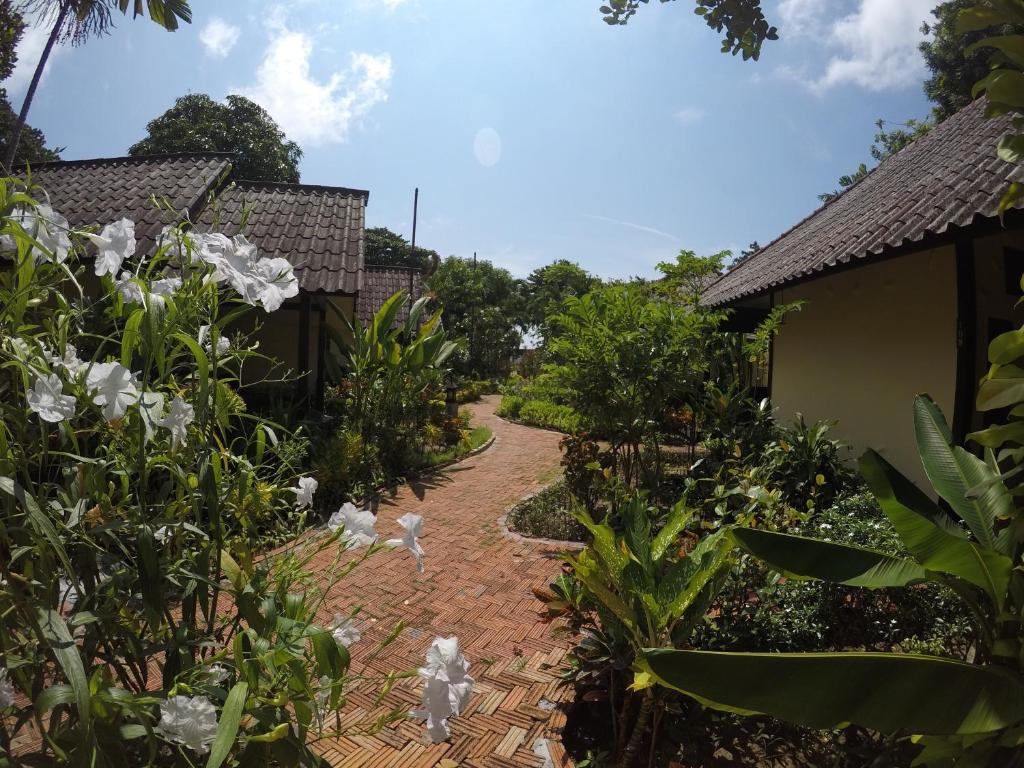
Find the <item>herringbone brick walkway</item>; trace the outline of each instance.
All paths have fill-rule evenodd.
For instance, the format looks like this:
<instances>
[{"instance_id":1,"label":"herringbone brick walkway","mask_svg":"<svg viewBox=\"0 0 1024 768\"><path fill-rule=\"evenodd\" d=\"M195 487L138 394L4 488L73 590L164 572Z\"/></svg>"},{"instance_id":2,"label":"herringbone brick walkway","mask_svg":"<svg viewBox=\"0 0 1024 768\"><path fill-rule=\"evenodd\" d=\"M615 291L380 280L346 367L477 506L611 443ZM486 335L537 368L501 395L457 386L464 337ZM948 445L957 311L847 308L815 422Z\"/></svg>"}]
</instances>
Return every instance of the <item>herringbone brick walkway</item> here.
<instances>
[{"instance_id":1,"label":"herringbone brick walkway","mask_svg":"<svg viewBox=\"0 0 1024 768\"><path fill-rule=\"evenodd\" d=\"M498 395L471 406L475 423L490 426L496 438L489 449L443 471L432 480L410 484L379 507L377 528L382 540L402 533L395 520L408 511L424 516L422 545L426 552L425 573L418 574L409 551L389 551L372 558L343 581L340 592L325 605L325 624L334 612L348 612L355 604L364 606L357 619L364 638L351 648L354 670L371 674L414 669L423 664L425 651L435 636L458 635L476 682L469 710L451 721L452 737L448 743L431 744L420 721L395 722L373 736L355 731L316 745L332 766L351 768L425 768L436 765L486 766L495 768L559 766L567 765L559 737L565 714L558 705L571 694L557 679L569 642L552 635L551 626L540 620L539 605L530 588L544 586L560 569L558 547L504 537L497 520L519 498L539 489L558 473L558 434L508 423L494 416ZM402 679L378 705L375 685L357 686L342 714L344 725L355 725L393 708L407 710L419 705L420 680ZM400 619L408 625L397 641L371 662L364 659Z\"/></svg>"}]
</instances>

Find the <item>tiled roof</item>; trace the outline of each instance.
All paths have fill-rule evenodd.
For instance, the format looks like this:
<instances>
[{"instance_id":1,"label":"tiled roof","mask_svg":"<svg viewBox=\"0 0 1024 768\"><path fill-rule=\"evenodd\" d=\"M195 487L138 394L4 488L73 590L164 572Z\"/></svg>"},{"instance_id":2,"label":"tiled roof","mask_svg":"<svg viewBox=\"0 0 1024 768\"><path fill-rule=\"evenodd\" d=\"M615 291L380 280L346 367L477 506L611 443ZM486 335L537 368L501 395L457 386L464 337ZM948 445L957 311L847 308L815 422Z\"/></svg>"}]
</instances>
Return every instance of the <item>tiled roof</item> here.
<instances>
[{"instance_id":1,"label":"tiled roof","mask_svg":"<svg viewBox=\"0 0 1024 768\"><path fill-rule=\"evenodd\" d=\"M871 171L864 179L815 212L711 285L701 300L707 305L718 306L765 292L858 259L869 259L893 248L944 233L950 226L967 227L978 217L996 217L999 200L1009 182L1024 180L1022 168L996 158L995 145L1010 126L1009 118L985 119L981 98L954 115Z\"/></svg>"},{"instance_id":2,"label":"tiled roof","mask_svg":"<svg viewBox=\"0 0 1024 768\"><path fill-rule=\"evenodd\" d=\"M370 321L374 315L393 294L401 290L406 291L410 298L397 318L397 322L405 322L412 303L422 296L422 272L418 269L406 267L366 265L363 275L363 284L357 301L356 316L364 324Z\"/></svg>"},{"instance_id":3,"label":"tiled roof","mask_svg":"<svg viewBox=\"0 0 1024 768\"><path fill-rule=\"evenodd\" d=\"M240 181L227 187L218 195L216 204L205 207L196 224L201 229L215 228L228 234L237 232L245 209L248 218L242 231L258 248L260 255L286 258L292 263L301 288L305 291L354 294L360 287L365 248L365 209L369 192L339 187Z\"/></svg>"},{"instance_id":4,"label":"tiled roof","mask_svg":"<svg viewBox=\"0 0 1024 768\"><path fill-rule=\"evenodd\" d=\"M196 155L162 155L112 158L32 164L29 169L33 183L39 185L46 193L53 208L65 216L73 226L102 225L127 216L136 222L136 236L148 243L154 242L163 226L179 218L186 211L193 215L205 202L208 192L220 182L230 170L232 156L226 152ZM150 196L167 199L179 216L157 209Z\"/></svg>"}]
</instances>

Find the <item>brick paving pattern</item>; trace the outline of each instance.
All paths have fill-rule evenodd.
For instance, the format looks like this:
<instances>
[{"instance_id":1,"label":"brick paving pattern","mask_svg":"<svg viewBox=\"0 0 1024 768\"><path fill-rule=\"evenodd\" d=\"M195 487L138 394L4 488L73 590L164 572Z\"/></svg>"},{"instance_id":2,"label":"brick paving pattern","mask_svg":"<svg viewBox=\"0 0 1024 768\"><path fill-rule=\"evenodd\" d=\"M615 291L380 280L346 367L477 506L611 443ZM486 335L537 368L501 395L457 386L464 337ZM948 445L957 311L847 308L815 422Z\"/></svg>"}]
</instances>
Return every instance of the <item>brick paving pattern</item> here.
<instances>
[{"instance_id":1,"label":"brick paving pattern","mask_svg":"<svg viewBox=\"0 0 1024 768\"><path fill-rule=\"evenodd\" d=\"M449 742L432 745L421 721L406 719L369 736L355 727L340 738L321 741L316 747L332 765L350 768L425 768L429 766L558 767L569 765L559 738L565 717L562 705L572 694L557 678L569 643L543 622L531 588L544 586L561 570L558 546L503 536L498 519L512 504L557 477L560 455L556 433L507 423L493 415L499 396L490 396L470 407L475 423L491 427L495 443L484 452L441 471L437 477L403 487L395 497L379 504L377 529L382 540L402 533L395 520L408 511L424 516L422 545L426 552L425 573L417 574L412 556L405 550L380 553L347 577L325 607L325 623L335 611L345 613L355 605L364 606L357 619L364 638L352 648L353 670L378 675L421 667L427 647L435 636L458 636L476 682L468 710L450 721L452 736ZM356 686L342 713L342 726L355 726L393 708L408 710L419 705L421 686L418 677L400 681L378 705L375 685ZM398 640L371 662L366 657L399 619L407 625Z\"/></svg>"}]
</instances>

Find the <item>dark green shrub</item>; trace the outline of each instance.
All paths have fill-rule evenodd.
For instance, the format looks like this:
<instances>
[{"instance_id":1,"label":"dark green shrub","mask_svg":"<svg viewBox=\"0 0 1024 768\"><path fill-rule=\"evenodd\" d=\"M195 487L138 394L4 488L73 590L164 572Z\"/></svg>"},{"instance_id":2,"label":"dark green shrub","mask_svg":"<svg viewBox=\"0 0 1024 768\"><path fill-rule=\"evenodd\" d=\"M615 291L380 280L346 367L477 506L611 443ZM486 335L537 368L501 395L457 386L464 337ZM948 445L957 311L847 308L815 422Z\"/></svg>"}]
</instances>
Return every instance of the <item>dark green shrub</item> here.
<instances>
[{"instance_id":1,"label":"dark green shrub","mask_svg":"<svg viewBox=\"0 0 1024 768\"><path fill-rule=\"evenodd\" d=\"M526 401L523 397L516 395L511 395L505 394L496 411L497 415L503 418L514 419L518 419L521 410Z\"/></svg>"},{"instance_id":2,"label":"dark green shrub","mask_svg":"<svg viewBox=\"0 0 1024 768\"><path fill-rule=\"evenodd\" d=\"M537 400L530 400L523 404L518 417L521 422L529 425L556 430L567 433L573 433L586 428L583 418L568 405L558 405L547 401Z\"/></svg>"},{"instance_id":3,"label":"dark green shrub","mask_svg":"<svg viewBox=\"0 0 1024 768\"><path fill-rule=\"evenodd\" d=\"M798 651L851 649L908 651L962 657L972 635L971 623L960 600L949 590L931 584L905 589L862 589L816 581L786 580L752 558L745 557L735 569L729 583L721 594L713 616L702 628L696 646L711 650ZM839 498L832 507L819 513L793 531L801 535L861 546L895 555L905 555L898 536L870 493L864 491Z\"/></svg>"}]
</instances>

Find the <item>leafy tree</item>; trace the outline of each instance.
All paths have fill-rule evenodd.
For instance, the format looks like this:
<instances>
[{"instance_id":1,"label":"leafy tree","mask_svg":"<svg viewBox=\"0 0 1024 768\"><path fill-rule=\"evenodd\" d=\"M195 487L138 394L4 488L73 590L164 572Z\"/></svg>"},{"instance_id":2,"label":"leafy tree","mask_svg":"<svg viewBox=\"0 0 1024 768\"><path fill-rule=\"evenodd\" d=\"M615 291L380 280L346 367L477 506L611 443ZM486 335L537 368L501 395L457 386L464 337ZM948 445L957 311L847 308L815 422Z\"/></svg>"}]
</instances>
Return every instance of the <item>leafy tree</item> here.
<instances>
[{"instance_id":1,"label":"leafy tree","mask_svg":"<svg viewBox=\"0 0 1024 768\"><path fill-rule=\"evenodd\" d=\"M17 59L17 46L24 32L25 22L10 0L1 0L0 5L0 80L6 80L13 72ZM40 130L26 125L23 130L17 151L14 156L14 164L20 164L32 161L59 160L58 150L46 148L45 138ZM0 156L7 156L8 140L17 121L17 117L8 100L6 89L0 89Z\"/></svg>"},{"instance_id":2,"label":"leafy tree","mask_svg":"<svg viewBox=\"0 0 1024 768\"><path fill-rule=\"evenodd\" d=\"M409 241L403 236L384 227L375 227L366 230L366 263L376 265L413 267L424 270L429 269L432 264L440 259L436 251L417 246L413 252Z\"/></svg>"},{"instance_id":3,"label":"leafy tree","mask_svg":"<svg viewBox=\"0 0 1024 768\"><path fill-rule=\"evenodd\" d=\"M761 47L765 40L778 40L778 28L769 25L764 16L760 0L696 0L695 13L704 18L708 26L716 31L726 33L722 43L722 52L741 53L744 60L759 58ZM606 23L613 25L625 25L638 9L641 2L645 4L650 0L608 0L608 4L600 7ZM659 0L663 3L670 0Z\"/></svg>"},{"instance_id":4,"label":"leafy tree","mask_svg":"<svg viewBox=\"0 0 1024 768\"><path fill-rule=\"evenodd\" d=\"M852 174L842 175L839 180L840 189L824 193L818 195L819 200L825 203L831 202L840 196L842 192L851 187L866 176L869 171L865 164L861 163L857 170Z\"/></svg>"},{"instance_id":5,"label":"leafy tree","mask_svg":"<svg viewBox=\"0 0 1024 768\"><path fill-rule=\"evenodd\" d=\"M170 31L176 30L180 20L191 23L191 11L187 0L147 0L145 6L141 0L80 0L31 0L26 7L35 12L45 21L53 20L51 29L10 136L4 157L4 166L9 169L14 162L29 110L47 62L54 46L59 42L69 42L73 45L83 44L90 37L107 33L113 24L112 11L116 9L127 15L129 3L133 5L133 18L145 14L147 9L151 20Z\"/></svg>"},{"instance_id":6,"label":"leafy tree","mask_svg":"<svg viewBox=\"0 0 1024 768\"><path fill-rule=\"evenodd\" d=\"M971 102L973 85L989 73L989 51L969 47L984 37L1024 34L1024 23L1010 21L987 30L977 29L959 33L956 27L958 15L964 10L978 4L972 0L949 0L940 4L931 12L936 21L922 25L923 34L931 35L931 39L921 43L919 47L931 75L924 83L924 90L929 99L934 102L933 115L936 122L943 120Z\"/></svg>"},{"instance_id":7,"label":"leafy tree","mask_svg":"<svg viewBox=\"0 0 1024 768\"><path fill-rule=\"evenodd\" d=\"M753 241L745 249L741 250L740 254L733 259L728 265L728 269L733 269L740 264L747 260L751 256L758 252L762 247L757 241Z\"/></svg>"},{"instance_id":8,"label":"leafy tree","mask_svg":"<svg viewBox=\"0 0 1024 768\"><path fill-rule=\"evenodd\" d=\"M488 261L451 256L441 262L426 284L436 302L443 306L443 325L450 336L466 338L468 344L462 354L453 357L453 368L459 373L480 378L490 378L506 371L511 357L520 348L522 337L520 329L524 326L523 307L520 285L507 270L495 266Z\"/></svg>"},{"instance_id":9,"label":"leafy tree","mask_svg":"<svg viewBox=\"0 0 1024 768\"><path fill-rule=\"evenodd\" d=\"M527 326L539 329L543 327L547 316L558 311L567 297L584 295L601 284L600 278L592 275L577 264L565 259L559 259L551 264L534 270L523 283L525 306L525 320Z\"/></svg>"},{"instance_id":10,"label":"leafy tree","mask_svg":"<svg viewBox=\"0 0 1024 768\"><path fill-rule=\"evenodd\" d=\"M659 444L663 436L661 426L667 411L695 402L710 361L708 350L719 315L680 306L675 302L653 297L638 284L604 286L579 298L567 298L564 311L548 321L555 333L548 343L552 357L561 363L555 371L568 396L570 405L610 441L614 471L628 484L655 488L661 473Z\"/></svg>"},{"instance_id":11,"label":"leafy tree","mask_svg":"<svg viewBox=\"0 0 1024 768\"><path fill-rule=\"evenodd\" d=\"M205 94L191 94L178 98L173 106L147 125L148 136L129 148L130 155L140 155L179 152L236 152L235 170L240 178L261 181L295 183L299 181L298 164L303 152L295 142L288 140L276 123L265 110L253 101L239 95L228 95L226 104L215 101Z\"/></svg>"},{"instance_id":12,"label":"leafy tree","mask_svg":"<svg viewBox=\"0 0 1024 768\"><path fill-rule=\"evenodd\" d=\"M896 124L893 128L886 130L887 121L879 118L876 122L877 131L871 150L871 155L876 161L881 162L895 154L909 144L928 133L935 124L929 120L919 120L912 118L903 124Z\"/></svg>"},{"instance_id":13,"label":"leafy tree","mask_svg":"<svg viewBox=\"0 0 1024 768\"><path fill-rule=\"evenodd\" d=\"M683 249L679 252L675 262L663 262L658 264L657 269L664 275L655 288L664 295L679 300L684 304L697 305L702 293L723 271L725 262L732 256L731 251L724 250L706 257L699 256L693 251Z\"/></svg>"}]
</instances>

